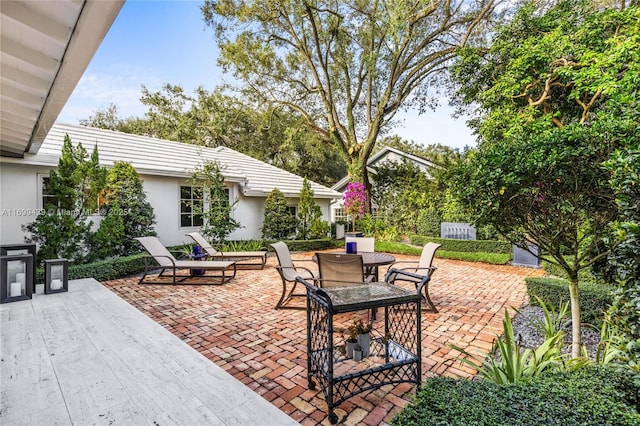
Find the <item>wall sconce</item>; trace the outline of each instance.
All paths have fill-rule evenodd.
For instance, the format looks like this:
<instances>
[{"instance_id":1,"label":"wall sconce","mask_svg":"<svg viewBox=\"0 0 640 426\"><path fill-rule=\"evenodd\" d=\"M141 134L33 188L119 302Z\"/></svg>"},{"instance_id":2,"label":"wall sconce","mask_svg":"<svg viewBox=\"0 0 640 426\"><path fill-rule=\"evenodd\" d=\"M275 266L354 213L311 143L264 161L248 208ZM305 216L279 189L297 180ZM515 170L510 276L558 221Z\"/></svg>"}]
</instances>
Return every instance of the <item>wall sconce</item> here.
<instances>
[{"instance_id":1,"label":"wall sconce","mask_svg":"<svg viewBox=\"0 0 640 426\"><path fill-rule=\"evenodd\" d=\"M32 254L19 254L15 255L6 255L0 256L0 303L4 303L31 299L34 285L33 264L34 260Z\"/></svg>"},{"instance_id":2,"label":"wall sconce","mask_svg":"<svg viewBox=\"0 0 640 426\"><path fill-rule=\"evenodd\" d=\"M53 259L51 260L45 260L45 294L59 293L68 291L68 259Z\"/></svg>"}]
</instances>

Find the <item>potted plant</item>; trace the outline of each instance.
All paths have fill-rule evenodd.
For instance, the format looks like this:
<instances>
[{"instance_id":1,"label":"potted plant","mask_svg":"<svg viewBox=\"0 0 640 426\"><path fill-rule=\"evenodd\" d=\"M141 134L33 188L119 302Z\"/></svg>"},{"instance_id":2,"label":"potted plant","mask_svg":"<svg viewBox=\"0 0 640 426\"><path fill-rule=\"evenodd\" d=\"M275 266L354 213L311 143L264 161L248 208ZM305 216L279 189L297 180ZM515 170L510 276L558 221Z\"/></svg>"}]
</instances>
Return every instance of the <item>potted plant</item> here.
<instances>
[{"instance_id":1,"label":"potted plant","mask_svg":"<svg viewBox=\"0 0 640 426\"><path fill-rule=\"evenodd\" d=\"M363 216L365 212L366 194L365 186L359 182L351 182L347 185L343 199L343 204L345 212L349 215L352 221L352 225L350 235L360 236L360 233L357 233L355 225L356 219Z\"/></svg>"},{"instance_id":2,"label":"potted plant","mask_svg":"<svg viewBox=\"0 0 640 426\"><path fill-rule=\"evenodd\" d=\"M358 343L358 331L354 325L348 327L345 331L348 333L348 337L346 338L345 345L345 353L348 358L353 358L353 352L355 347Z\"/></svg>"},{"instance_id":3,"label":"potted plant","mask_svg":"<svg viewBox=\"0 0 640 426\"><path fill-rule=\"evenodd\" d=\"M370 324L364 325L362 320L358 319L348 328L349 334L349 339L354 340L361 349L363 358L364 357L368 356L370 352L370 333L372 329L372 325Z\"/></svg>"}]
</instances>

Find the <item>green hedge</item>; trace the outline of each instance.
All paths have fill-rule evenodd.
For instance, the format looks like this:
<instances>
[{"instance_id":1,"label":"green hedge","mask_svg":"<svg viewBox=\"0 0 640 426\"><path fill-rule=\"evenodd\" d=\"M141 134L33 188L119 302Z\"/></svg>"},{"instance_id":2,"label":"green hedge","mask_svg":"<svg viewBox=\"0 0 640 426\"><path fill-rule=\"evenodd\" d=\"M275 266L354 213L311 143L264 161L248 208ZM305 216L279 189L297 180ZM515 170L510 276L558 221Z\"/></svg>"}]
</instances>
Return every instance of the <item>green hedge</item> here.
<instances>
[{"instance_id":1,"label":"green hedge","mask_svg":"<svg viewBox=\"0 0 640 426\"><path fill-rule=\"evenodd\" d=\"M412 245L423 246L427 243L432 242L443 245L440 250L459 252L482 252L491 253L512 254L513 251L511 243L503 241L483 240L467 240L445 239L412 234L408 236Z\"/></svg>"},{"instance_id":2,"label":"green hedge","mask_svg":"<svg viewBox=\"0 0 640 426\"><path fill-rule=\"evenodd\" d=\"M485 380L475 381L440 377L428 379L423 385L412 402L408 405L392 420L391 424L397 426L442 425L488 425L520 425L524 426L551 425L613 426L640 425L638 389L626 375L610 368L592 366L569 372L550 372L527 383L508 385L499 385Z\"/></svg>"},{"instance_id":3,"label":"green hedge","mask_svg":"<svg viewBox=\"0 0 640 426\"><path fill-rule=\"evenodd\" d=\"M609 286L590 282L579 282L579 294L582 322L592 324L599 327L604 317L604 313L609 307L613 300L613 288ZM544 278L528 277L526 279L527 291L532 305L538 304L534 296L538 296L545 304L557 308L570 300L568 284L567 280L554 278Z\"/></svg>"},{"instance_id":4,"label":"green hedge","mask_svg":"<svg viewBox=\"0 0 640 426\"><path fill-rule=\"evenodd\" d=\"M144 260L145 254L140 253L135 255L111 259L102 260L87 264L69 265L69 279L94 278L99 281L106 281L121 278L140 273L144 271ZM44 283L44 268L38 268L36 271L36 283Z\"/></svg>"},{"instance_id":5,"label":"green hedge","mask_svg":"<svg viewBox=\"0 0 640 426\"><path fill-rule=\"evenodd\" d=\"M288 247L290 251L318 251L327 249L331 248L340 247L344 246L344 241L339 240L335 240L328 238L323 239L305 240L284 240ZM280 240L265 240L264 243L267 248L268 246L269 252L274 250L268 245Z\"/></svg>"},{"instance_id":6,"label":"green hedge","mask_svg":"<svg viewBox=\"0 0 640 426\"><path fill-rule=\"evenodd\" d=\"M511 258L510 254L491 253L479 252L457 252L440 249L436 252L436 258L451 259L500 265L507 264ZM420 256L422 251L422 247L414 246L398 242L376 241L375 246L375 250L380 252L413 255Z\"/></svg>"}]
</instances>

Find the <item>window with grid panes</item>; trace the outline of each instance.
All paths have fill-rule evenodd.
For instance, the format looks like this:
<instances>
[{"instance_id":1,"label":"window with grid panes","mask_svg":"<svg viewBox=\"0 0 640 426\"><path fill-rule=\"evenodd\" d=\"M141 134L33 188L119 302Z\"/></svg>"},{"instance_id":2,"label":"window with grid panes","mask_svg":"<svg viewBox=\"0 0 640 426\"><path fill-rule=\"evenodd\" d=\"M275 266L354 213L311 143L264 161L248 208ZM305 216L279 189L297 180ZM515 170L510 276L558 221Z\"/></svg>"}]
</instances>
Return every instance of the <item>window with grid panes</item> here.
<instances>
[{"instance_id":1,"label":"window with grid panes","mask_svg":"<svg viewBox=\"0 0 640 426\"><path fill-rule=\"evenodd\" d=\"M180 189L180 227L197 227L203 224L202 212L204 204L203 195L203 191L201 187L181 186Z\"/></svg>"}]
</instances>

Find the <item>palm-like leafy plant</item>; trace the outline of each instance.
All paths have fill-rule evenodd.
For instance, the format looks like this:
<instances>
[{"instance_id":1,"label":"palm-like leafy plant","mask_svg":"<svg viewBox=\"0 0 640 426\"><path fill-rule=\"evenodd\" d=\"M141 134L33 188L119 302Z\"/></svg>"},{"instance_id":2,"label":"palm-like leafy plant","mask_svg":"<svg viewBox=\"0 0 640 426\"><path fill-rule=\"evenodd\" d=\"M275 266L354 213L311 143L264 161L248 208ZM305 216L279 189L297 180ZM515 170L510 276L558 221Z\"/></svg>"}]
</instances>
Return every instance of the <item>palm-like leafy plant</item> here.
<instances>
[{"instance_id":1,"label":"palm-like leafy plant","mask_svg":"<svg viewBox=\"0 0 640 426\"><path fill-rule=\"evenodd\" d=\"M490 356L481 357L455 345L451 344L448 346L473 359L463 358L457 358L463 363L477 369L482 377L499 384L517 383L533 377L550 368L563 368L563 361L566 356L561 353L562 342L565 334L561 331L548 338L535 350L521 347L516 341L510 315L505 308L505 318L503 322L504 334L497 339L496 348L499 357Z\"/></svg>"},{"instance_id":2,"label":"palm-like leafy plant","mask_svg":"<svg viewBox=\"0 0 640 426\"><path fill-rule=\"evenodd\" d=\"M539 296L535 296L536 299L539 305L542 309L544 313L544 318L540 319L535 317L526 317L533 327L541 333L545 339L549 339L562 331L562 324L566 317L568 317L569 311L569 303L568 301L556 312L554 305L547 306ZM522 314L518 309L515 309L517 313Z\"/></svg>"}]
</instances>

